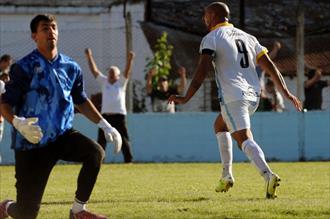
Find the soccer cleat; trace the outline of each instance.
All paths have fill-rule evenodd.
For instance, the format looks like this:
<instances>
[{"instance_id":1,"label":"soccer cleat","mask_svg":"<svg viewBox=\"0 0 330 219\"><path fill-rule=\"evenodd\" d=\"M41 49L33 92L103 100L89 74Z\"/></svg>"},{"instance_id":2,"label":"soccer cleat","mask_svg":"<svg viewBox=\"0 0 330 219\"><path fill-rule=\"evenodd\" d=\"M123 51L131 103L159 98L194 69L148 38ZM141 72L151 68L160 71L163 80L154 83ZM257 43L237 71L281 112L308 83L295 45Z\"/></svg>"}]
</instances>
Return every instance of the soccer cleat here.
<instances>
[{"instance_id":1,"label":"soccer cleat","mask_svg":"<svg viewBox=\"0 0 330 219\"><path fill-rule=\"evenodd\" d=\"M268 180L266 180L266 198L269 199L275 199L277 197L276 192L277 187L280 185L279 183L281 179L280 178L279 176L273 173L269 175Z\"/></svg>"},{"instance_id":2,"label":"soccer cleat","mask_svg":"<svg viewBox=\"0 0 330 219\"><path fill-rule=\"evenodd\" d=\"M217 192L227 192L232 186L233 188L234 183L234 179L233 176L229 175L226 175L226 176L220 179L219 182L219 183L215 190Z\"/></svg>"},{"instance_id":3,"label":"soccer cleat","mask_svg":"<svg viewBox=\"0 0 330 219\"><path fill-rule=\"evenodd\" d=\"M95 214L84 210L75 214L74 214L71 209L70 212L70 219L109 219L106 216L98 215Z\"/></svg>"},{"instance_id":4,"label":"soccer cleat","mask_svg":"<svg viewBox=\"0 0 330 219\"><path fill-rule=\"evenodd\" d=\"M6 207L7 203L11 201L12 200L5 200L2 202L0 202L0 219L4 219L8 217L9 216L6 210Z\"/></svg>"}]
</instances>

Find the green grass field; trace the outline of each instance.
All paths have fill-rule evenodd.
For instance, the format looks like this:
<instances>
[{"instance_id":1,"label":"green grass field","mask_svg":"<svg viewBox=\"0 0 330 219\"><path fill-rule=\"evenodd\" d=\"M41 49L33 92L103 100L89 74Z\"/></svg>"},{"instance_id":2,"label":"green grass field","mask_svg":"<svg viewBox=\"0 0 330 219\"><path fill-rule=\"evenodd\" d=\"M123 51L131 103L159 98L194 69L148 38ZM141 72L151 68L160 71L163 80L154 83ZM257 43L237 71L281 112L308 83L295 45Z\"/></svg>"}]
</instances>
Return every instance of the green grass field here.
<instances>
[{"instance_id":1,"label":"green grass field","mask_svg":"<svg viewBox=\"0 0 330 219\"><path fill-rule=\"evenodd\" d=\"M113 219L118 218L162 219L187 218L194 218L198 219L207 218L258 218L262 219L277 218L330 218L330 162L307 162L303 163L271 163L270 165L282 178L278 193L279 198L275 200L266 200L264 192L264 182L252 165L248 163L235 163L233 167L236 183L228 193L216 193L214 189L219 176L220 164L208 163L187 163L135 164L131 165L119 164L104 165L100 174L88 207L93 211L104 214ZM53 171L48 183L43 199L41 210L38 219L67 219L69 210L73 201L76 184L76 179L80 165L57 165ZM0 199L15 198L15 189L14 168L10 166L0 166Z\"/></svg>"}]
</instances>

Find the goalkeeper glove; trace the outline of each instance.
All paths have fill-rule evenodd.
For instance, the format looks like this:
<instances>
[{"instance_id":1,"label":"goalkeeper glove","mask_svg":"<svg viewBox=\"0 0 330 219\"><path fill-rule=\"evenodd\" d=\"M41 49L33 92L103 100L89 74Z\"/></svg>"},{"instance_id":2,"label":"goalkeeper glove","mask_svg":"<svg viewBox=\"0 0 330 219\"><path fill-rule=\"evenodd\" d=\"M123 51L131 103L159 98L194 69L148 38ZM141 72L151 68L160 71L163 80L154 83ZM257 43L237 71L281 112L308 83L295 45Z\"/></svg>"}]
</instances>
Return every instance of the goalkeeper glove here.
<instances>
[{"instance_id":1,"label":"goalkeeper glove","mask_svg":"<svg viewBox=\"0 0 330 219\"><path fill-rule=\"evenodd\" d=\"M29 118L21 117L14 116L14 118L12 122L13 126L22 134L24 138L30 142L30 143L35 144L39 143L43 136L42 131L39 125L36 125L37 121L38 123L38 118L36 117Z\"/></svg>"},{"instance_id":2,"label":"goalkeeper glove","mask_svg":"<svg viewBox=\"0 0 330 219\"><path fill-rule=\"evenodd\" d=\"M103 118L102 118L98 124L98 127L102 129L104 131L105 137L107 141L114 144L114 153L119 153L121 149L122 145L122 139L120 133L113 127Z\"/></svg>"}]
</instances>

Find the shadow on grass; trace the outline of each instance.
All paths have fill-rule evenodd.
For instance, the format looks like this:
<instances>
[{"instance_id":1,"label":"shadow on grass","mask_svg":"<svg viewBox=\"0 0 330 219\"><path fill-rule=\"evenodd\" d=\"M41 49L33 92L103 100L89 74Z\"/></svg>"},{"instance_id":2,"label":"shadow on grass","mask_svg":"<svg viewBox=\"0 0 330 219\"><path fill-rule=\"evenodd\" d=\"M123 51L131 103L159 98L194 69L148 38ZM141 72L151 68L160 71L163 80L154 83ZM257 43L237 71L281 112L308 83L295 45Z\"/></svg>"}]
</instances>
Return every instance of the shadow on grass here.
<instances>
[{"instance_id":1,"label":"shadow on grass","mask_svg":"<svg viewBox=\"0 0 330 219\"><path fill-rule=\"evenodd\" d=\"M129 203L142 202L198 202L211 200L210 198L204 197L194 197L196 198L182 199L172 199L174 200L168 199L159 199L153 200L147 199L143 200L139 199L116 200L112 199L98 200L92 200L88 202L89 204L92 203L96 204L99 203L104 203L125 202ZM50 201L42 202L42 205L55 205L72 204L73 201L71 200L69 201Z\"/></svg>"}]
</instances>

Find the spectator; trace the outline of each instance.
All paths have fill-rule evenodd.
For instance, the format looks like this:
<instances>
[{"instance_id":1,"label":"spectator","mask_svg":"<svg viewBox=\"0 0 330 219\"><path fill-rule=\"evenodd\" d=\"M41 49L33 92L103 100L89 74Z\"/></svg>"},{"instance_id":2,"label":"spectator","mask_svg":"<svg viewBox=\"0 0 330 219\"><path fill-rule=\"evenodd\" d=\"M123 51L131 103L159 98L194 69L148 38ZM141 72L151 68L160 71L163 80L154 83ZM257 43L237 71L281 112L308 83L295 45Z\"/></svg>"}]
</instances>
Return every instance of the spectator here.
<instances>
[{"instance_id":1,"label":"spectator","mask_svg":"<svg viewBox=\"0 0 330 219\"><path fill-rule=\"evenodd\" d=\"M275 86L274 82L270 79L268 79L265 86L265 89L267 97L271 104L271 111L278 112L283 112L285 108L284 103L283 97L282 96Z\"/></svg>"},{"instance_id":2,"label":"spectator","mask_svg":"<svg viewBox=\"0 0 330 219\"><path fill-rule=\"evenodd\" d=\"M8 72L12 63L12 59L10 55L6 54L0 57L0 95L5 92L5 84L8 80L9 82L9 76ZM0 110L0 142L2 141L4 130L4 119L2 115ZM0 164L1 162L1 154L0 156ZM1 100L0 98L0 102L1 104Z\"/></svg>"},{"instance_id":3,"label":"spectator","mask_svg":"<svg viewBox=\"0 0 330 219\"><path fill-rule=\"evenodd\" d=\"M0 97L5 91L5 84L8 80L9 82L9 75L5 72L7 71L3 71L2 73L1 71L0 80ZM1 110L0 113L0 143L1 141L3 136L4 128L4 119L2 115L1 114ZM0 99L0 104L1 102L1 97Z\"/></svg>"},{"instance_id":4,"label":"spectator","mask_svg":"<svg viewBox=\"0 0 330 219\"><path fill-rule=\"evenodd\" d=\"M133 61L135 56L134 52L129 52L126 62L126 68L124 72L123 77L120 76L120 72L119 68L115 66L111 66L107 76L101 73L97 66L92 54L92 50L88 48L85 51L86 56L89 66L91 72L99 83L101 87L102 93L102 103L101 108L102 116L116 128L119 132L122 138L123 142L122 147L122 151L124 158L124 163L131 163L133 160L133 155L132 155L127 126L126 117L127 112L126 107L126 89L129 78L130 79ZM106 141L102 129L99 129L98 134L98 142L105 150L106 146ZM93 99L95 100L95 96Z\"/></svg>"},{"instance_id":5,"label":"spectator","mask_svg":"<svg viewBox=\"0 0 330 219\"><path fill-rule=\"evenodd\" d=\"M260 101L258 109L258 111L278 111L274 109L273 105L274 106L272 102L274 100L273 98L273 94L267 92L266 85L266 83L270 81L272 79L266 75L264 71L258 66L256 68L260 82L261 90L260 97ZM278 54L278 53L282 46L280 42L276 41L273 43L273 47L272 50L268 53L269 59L274 60ZM275 94L279 97L278 98L283 100L282 94L278 92ZM284 108L284 103L283 106Z\"/></svg>"},{"instance_id":6,"label":"spectator","mask_svg":"<svg viewBox=\"0 0 330 219\"><path fill-rule=\"evenodd\" d=\"M98 176L104 156L104 151L100 145L73 129L74 105L78 108L81 113L91 121L104 129L108 140L115 143L115 149L118 153L121 148L121 138L117 130L112 127L99 113L87 97L84 88L83 76L79 65L72 59L57 51L58 28L55 16L46 14L39 14L33 18L30 24L32 38L36 45L36 49L15 63L10 69L10 82L6 84L6 91L2 96L1 111L6 120L13 125L14 129L12 135L12 147L15 153L15 170L17 201L6 200L0 203L0 218L12 217L18 219L36 219L39 211L43 194L50 174L58 160L81 162L82 166L78 177L76 193L70 213L70 218L79 219L106 219L107 217L89 212L86 208L87 203L90 197Z\"/></svg>"},{"instance_id":7,"label":"spectator","mask_svg":"<svg viewBox=\"0 0 330 219\"><path fill-rule=\"evenodd\" d=\"M2 115L1 114L1 110L0 112L0 142L2 141L4 130L4 119ZM1 79L3 75L4 75L6 74L2 74L0 77L0 105L1 103L1 96L5 91L5 82ZM2 162L1 151L1 147L0 150L0 163Z\"/></svg>"},{"instance_id":8,"label":"spectator","mask_svg":"<svg viewBox=\"0 0 330 219\"><path fill-rule=\"evenodd\" d=\"M13 61L11 56L7 54L6 54L0 57L0 75L4 74L4 73L8 74L10 65L12 64L12 60Z\"/></svg>"},{"instance_id":9,"label":"spectator","mask_svg":"<svg viewBox=\"0 0 330 219\"><path fill-rule=\"evenodd\" d=\"M322 89L330 85L330 80L321 80L322 73L322 69L312 69L308 71L307 79L304 83L304 91L305 95L304 108L308 110L321 110L322 102Z\"/></svg>"},{"instance_id":10,"label":"spectator","mask_svg":"<svg viewBox=\"0 0 330 219\"><path fill-rule=\"evenodd\" d=\"M152 84L152 80L155 75L156 75L157 71L156 67L151 68L148 73L147 79L147 83L146 90L147 88L147 93L151 98L152 102L152 106L153 112L167 112L174 113L175 111L175 104L173 103L169 104L168 99L171 95L176 94L182 94L185 88L186 82L186 69L182 66L180 66L177 72L180 77L180 82L179 86L169 86L169 82L167 77L165 76L160 76L157 82L157 88L154 89Z\"/></svg>"}]
</instances>

